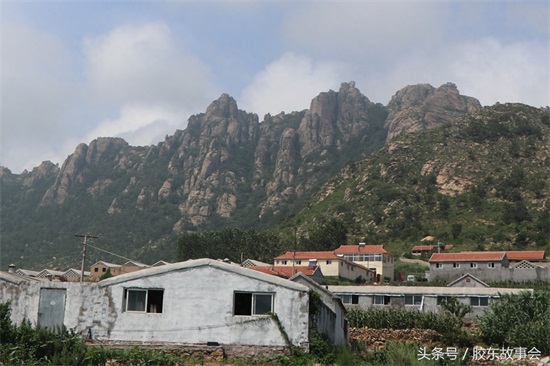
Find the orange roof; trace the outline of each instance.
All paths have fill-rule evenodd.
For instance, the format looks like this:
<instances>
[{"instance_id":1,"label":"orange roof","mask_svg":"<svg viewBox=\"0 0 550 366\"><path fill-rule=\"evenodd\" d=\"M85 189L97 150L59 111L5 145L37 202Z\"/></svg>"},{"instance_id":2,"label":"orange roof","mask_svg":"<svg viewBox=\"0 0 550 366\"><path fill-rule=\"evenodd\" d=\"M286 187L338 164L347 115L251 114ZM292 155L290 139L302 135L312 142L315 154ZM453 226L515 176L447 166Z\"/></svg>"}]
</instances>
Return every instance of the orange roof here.
<instances>
[{"instance_id":1,"label":"orange roof","mask_svg":"<svg viewBox=\"0 0 550 366\"><path fill-rule=\"evenodd\" d=\"M340 259L334 252L330 251L307 251L303 252L297 251L296 252L292 251L287 251L287 252L274 258L275 260L288 259L292 260L293 259L301 260L318 259Z\"/></svg>"},{"instance_id":2,"label":"orange roof","mask_svg":"<svg viewBox=\"0 0 550 366\"><path fill-rule=\"evenodd\" d=\"M540 251L506 251L507 258L510 260L517 261L525 260L529 261L536 260L545 260L545 254L544 250Z\"/></svg>"},{"instance_id":3,"label":"orange roof","mask_svg":"<svg viewBox=\"0 0 550 366\"><path fill-rule=\"evenodd\" d=\"M300 272L307 276L312 276L318 268L317 266L312 268L305 266L294 266L294 274L292 266L251 266L246 268L272 275L275 275L284 278L290 278L295 274Z\"/></svg>"},{"instance_id":4,"label":"orange roof","mask_svg":"<svg viewBox=\"0 0 550 366\"><path fill-rule=\"evenodd\" d=\"M430 262L474 262L481 261L479 262L492 261L499 261L503 260L506 256L506 252L484 251L486 252L471 252L449 253L433 253L429 261Z\"/></svg>"},{"instance_id":5,"label":"orange roof","mask_svg":"<svg viewBox=\"0 0 550 366\"><path fill-rule=\"evenodd\" d=\"M357 254L361 253L374 254L392 254L388 252L383 248L383 245L375 244L377 245L366 245L362 246L356 245L342 245L333 252L339 254Z\"/></svg>"},{"instance_id":6,"label":"orange roof","mask_svg":"<svg viewBox=\"0 0 550 366\"><path fill-rule=\"evenodd\" d=\"M413 253L415 251L430 251L436 246L432 245L417 245L412 248Z\"/></svg>"}]
</instances>

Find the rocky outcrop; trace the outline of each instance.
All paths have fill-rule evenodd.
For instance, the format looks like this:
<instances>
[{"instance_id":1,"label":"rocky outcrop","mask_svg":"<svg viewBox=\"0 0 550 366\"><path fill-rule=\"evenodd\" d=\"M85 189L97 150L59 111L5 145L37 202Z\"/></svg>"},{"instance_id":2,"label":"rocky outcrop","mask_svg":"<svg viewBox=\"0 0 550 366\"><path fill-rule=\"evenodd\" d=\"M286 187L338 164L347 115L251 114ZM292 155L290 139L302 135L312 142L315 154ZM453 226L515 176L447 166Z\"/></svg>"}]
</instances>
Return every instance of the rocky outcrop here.
<instances>
[{"instance_id":1,"label":"rocky outcrop","mask_svg":"<svg viewBox=\"0 0 550 366\"><path fill-rule=\"evenodd\" d=\"M260 123L257 115L240 110L232 97L224 93L210 104L204 113L191 116L185 129L179 130L154 146L132 147L120 138L98 138L87 145L81 143L60 167L46 161L30 172L14 175L7 169L0 169L0 177L4 188L9 190L11 207L15 207L18 199L29 199L25 207L38 207L36 217L41 219L51 213L65 212L64 225L74 227L88 224L84 217L102 230L116 231L123 225L128 232L127 242L135 246L158 239L159 235L168 235L214 227L219 223L245 224L253 227L256 221L269 222L272 216L283 215L300 210L313 192L350 162L356 161L383 146L386 141L386 127L392 137L399 133L439 126L480 107L478 100L460 95L452 83L437 88L427 85L408 86L398 92L387 107L372 102L351 82L342 83L337 91L329 90L313 98L308 110L266 116ZM441 183L450 194L467 186L466 179L461 186L450 179ZM356 197L356 192L351 190L344 195L344 201ZM401 148L398 139L391 142L390 150ZM384 174L391 166L380 168L380 174ZM119 244L111 243L113 249Z\"/></svg>"},{"instance_id":2,"label":"rocky outcrop","mask_svg":"<svg viewBox=\"0 0 550 366\"><path fill-rule=\"evenodd\" d=\"M470 97L460 95L456 85L451 83L448 83L436 88L428 84L421 84L408 86L400 90L393 96L388 105L389 114L384 126L388 129L387 141L392 140L396 136L404 132L408 133L426 129L434 128L453 121L457 118L481 109L481 104L477 99Z\"/></svg>"},{"instance_id":3,"label":"rocky outcrop","mask_svg":"<svg viewBox=\"0 0 550 366\"><path fill-rule=\"evenodd\" d=\"M83 182L85 178L85 173L92 167L97 167L97 164L114 161L122 149L128 146L127 142L119 138L99 138L92 141L89 146L83 143L79 144L72 155L69 156L61 168L53 186L48 189L42 199L41 204L62 204L68 196L72 184L76 182ZM102 186L96 182L93 182L91 186L96 185Z\"/></svg>"}]
</instances>

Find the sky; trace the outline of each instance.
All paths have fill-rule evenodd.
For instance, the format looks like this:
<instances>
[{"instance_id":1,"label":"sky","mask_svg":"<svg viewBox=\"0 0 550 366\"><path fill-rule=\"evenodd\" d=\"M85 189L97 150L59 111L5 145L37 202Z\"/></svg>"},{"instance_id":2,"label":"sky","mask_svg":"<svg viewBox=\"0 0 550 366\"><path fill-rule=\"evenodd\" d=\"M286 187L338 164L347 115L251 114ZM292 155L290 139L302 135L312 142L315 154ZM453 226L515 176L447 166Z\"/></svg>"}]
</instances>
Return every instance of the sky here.
<instances>
[{"instance_id":1,"label":"sky","mask_svg":"<svg viewBox=\"0 0 550 366\"><path fill-rule=\"evenodd\" d=\"M156 144L179 129L185 129L190 115L204 112L210 103L226 92L235 99L239 108L257 114L261 123L265 114L305 110L319 93L339 89L341 82L355 81L357 88L373 102L386 105L397 91L410 84L427 83L437 87L448 82L456 84L461 94L478 98L483 105L518 101L536 107L549 106L550 3L546 1L274 1L19 1L2 0L0 4L1 22L1 88L0 165L18 174L48 160L60 166L80 143L88 143L99 137L121 137L134 146Z\"/></svg>"}]
</instances>

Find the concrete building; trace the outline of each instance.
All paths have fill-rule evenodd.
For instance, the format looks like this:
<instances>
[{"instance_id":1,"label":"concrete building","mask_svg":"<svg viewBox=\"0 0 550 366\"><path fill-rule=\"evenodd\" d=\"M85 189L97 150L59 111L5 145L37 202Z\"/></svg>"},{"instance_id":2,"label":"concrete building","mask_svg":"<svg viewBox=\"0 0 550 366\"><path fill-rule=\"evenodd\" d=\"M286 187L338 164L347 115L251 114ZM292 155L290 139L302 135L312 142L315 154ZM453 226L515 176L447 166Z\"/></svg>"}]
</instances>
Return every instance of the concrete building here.
<instances>
[{"instance_id":1,"label":"concrete building","mask_svg":"<svg viewBox=\"0 0 550 366\"><path fill-rule=\"evenodd\" d=\"M342 245L333 252L349 261L359 264L375 272L378 278L377 282L385 281L386 280L390 281L394 280L394 255L385 250L382 245L367 245L364 243L360 243L357 245Z\"/></svg>"},{"instance_id":2,"label":"concrete building","mask_svg":"<svg viewBox=\"0 0 550 366\"><path fill-rule=\"evenodd\" d=\"M0 278L0 302L12 301L12 321L20 323L27 318L32 324L50 327L63 325L104 344L160 344L164 345L215 344L222 345L227 355L236 355L240 352L254 352L260 357L285 352L290 344L308 350L308 320L309 288L300 284L237 266L209 259L200 259L154 267L117 276L98 282L77 283L30 280L4 272Z\"/></svg>"},{"instance_id":3,"label":"concrete building","mask_svg":"<svg viewBox=\"0 0 550 366\"><path fill-rule=\"evenodd\" d=\"M440 253L434 253L429 260L430 268L428 276L430 280L436 280L451 281L468 272L483 281L511 281L515 282L534 281L550 281L550 270L549 263L540 260L540 253L526 252L524 254L513 251L486 251L480 252ZM512 265L507 255L513 256L515 262ZM532 263L524 258L536 259L536 263Z\"/></svg>"},{"instance_id":4,"label":"concrete building","mask_svg":"<svg viewBox=\"0 0 550 366\"><path fill-rule=\"evenodd\" d=\"M252 266L244 267L254 270L267 274L274 275L285 279L289 279L299 272L303 274L317 283L322 283L324 277L321 268L318 266L297 266L293 267L285 266L275 266L271 265L265 266Z\"/></svg>"},{"instance_id":5,"label":"concrete building","mask_svg":"<svg viewBox=\"0 0 550 366\"><path fill-rule=\"evenodd\" d=\"M443 299L454 297L461 303L472 306L473 311L464 318L474 318L483 313L491 303L499 300L501 294L512 294L524 291L534 292L530 289L523 289L476 287L439 287L417 286L328 286L328 290L341 297L344 305L348 308L367 308L376 307L380 308L393 307L410 310L415 309L421 311L431 311L441 313L445 310L440 305Z\"/></svg>"},{"instance_id":6,"label":"concrete building","mask_svg":"<svg viewBox=\"0 0 550 366\"><path fill-rule=\"evenodd\" d=\"M289 280L305 285L317 294L320 301L320 307L314 315L310 314L310 327L314 327L321 333L326 335L333 344L340 345L344 345L348 343L349 339L349 329L348 322L346 318L346 310L339 297L335 295L324 287L315 282L309 277L302 273L298 273Z\"/></svg>"},{"instance_id":7,"label":"concrete building","mask_svg":"<svg viewBox=\"0 0 550 366\"><path fill-rule=\"evenodd\" d=\"M330 251L307 251L303 252L297 251L289 251L274 258L274 265L279 266L295 267L302 266L319 266L322 272L325 277L337 277L356 282L359 278L362 282L370 283L376 280L374 271L370 270L364 266L346 259Z\"/></svg>"}]
</instances>

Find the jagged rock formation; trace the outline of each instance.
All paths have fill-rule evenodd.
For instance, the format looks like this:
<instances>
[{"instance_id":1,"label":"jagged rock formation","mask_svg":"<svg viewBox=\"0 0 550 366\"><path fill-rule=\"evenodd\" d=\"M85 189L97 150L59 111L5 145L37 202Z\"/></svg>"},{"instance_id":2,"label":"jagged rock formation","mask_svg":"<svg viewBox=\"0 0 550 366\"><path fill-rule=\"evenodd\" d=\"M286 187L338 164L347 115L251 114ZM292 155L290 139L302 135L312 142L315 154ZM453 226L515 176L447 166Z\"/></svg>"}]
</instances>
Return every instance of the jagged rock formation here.
<instances>
[{"instance_id":1,"label":"jagged rock formation","mask_svg":"<svg viewBox=\"0 0 550 366\"><path fill-rule=\"evenodd\" d=\"M452 83L448 83L436 88L428 84L422 84L407 86L399 91L393 96L388 105L389 115L386 121L385 125L388 130L387 142L399 134L405 132L413 132L421 130L434 128L450 122L457 118L481 109L481 104L477 99L470 97L460 95L456 85Z\"/></svg>"},{"instance_id":2,"label":"jagged rock formation","mask_svg":"<svg viewBox=\"0 0 550 366\"><path fill-rule=\"evenodd\" d=\"M185 130L179 130L155 146L133 147L120 138L98 138L87 145L81 143L60 167L47 161L31 172L14 175L6 169L0 170L0 179L11 198L2 200L3 213L23 207L35 207L35 216L23 217L18 220L33 225L46 217L57 216L55 225L77 229L86 226L92 231L105 230L119 231L122 226L128 231L111 240L114 247L122 241L136 250L148 241L152 247L162 236L227 225L255 227L260 223L269 223L272 218L284 216L300 210L314 191L351 161L356 161L385 145L388 128L392 137L398 133L434 127L479 108L479 102L472 98L460 96L454 85L447 84L436 89L428 85L409 86L398 92L387 107L372 102L357 89L354 82L342 83L338 91L323 92L313 99L308 110L272 116L268 114L261 123L258 116L238 109L237 102L229 95L223 94L208 107L206 112L190 117ZM9 222L2 227L3 233L8 227L16 241L19 226ZM48 234L36 233L48 238L48 243L60 242L48 229Z\"/></svg>"}]
</instances>

